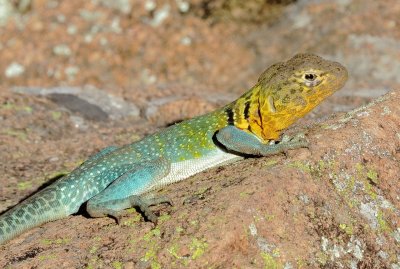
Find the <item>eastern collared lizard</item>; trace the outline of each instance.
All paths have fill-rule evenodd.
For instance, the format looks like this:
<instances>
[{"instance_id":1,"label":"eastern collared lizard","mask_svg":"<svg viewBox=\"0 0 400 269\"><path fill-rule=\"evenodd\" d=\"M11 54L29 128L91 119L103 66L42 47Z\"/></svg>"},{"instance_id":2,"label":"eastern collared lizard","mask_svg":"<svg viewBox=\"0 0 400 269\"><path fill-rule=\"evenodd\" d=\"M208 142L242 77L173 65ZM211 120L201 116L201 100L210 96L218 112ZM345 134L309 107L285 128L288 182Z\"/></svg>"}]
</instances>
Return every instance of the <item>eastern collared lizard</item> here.
<instances>
[{"instance_id":1,"label":"eastern collared lizard","mask_svg":"<svg viewBox=\"0 0 400 269\"><path fill-rule=\"evenodd\" d=\"M315 107L322 101L343 86L347 79L347 71L342 65L311 54L298 54L288 61L274 64L263 72L254 86L235 101L213 112L178 123L131 144L120 147L108 147L93 156L69 174L10 209L0 216L0 245L28 229L46 222L62 218L77 212L81 205L87 202L86 209L91 217L112 216L117 218L122 210L131 207L139 207L149 220L156 221L156 215L149 210L148 206L165 200L161 198L147 198L144 194L168 184L182 180L208 168L239 160L246 156L266 156L287 150L307 146L307 141L299 136L278 142L282 131Z\"/></svg>"}]
</instances>

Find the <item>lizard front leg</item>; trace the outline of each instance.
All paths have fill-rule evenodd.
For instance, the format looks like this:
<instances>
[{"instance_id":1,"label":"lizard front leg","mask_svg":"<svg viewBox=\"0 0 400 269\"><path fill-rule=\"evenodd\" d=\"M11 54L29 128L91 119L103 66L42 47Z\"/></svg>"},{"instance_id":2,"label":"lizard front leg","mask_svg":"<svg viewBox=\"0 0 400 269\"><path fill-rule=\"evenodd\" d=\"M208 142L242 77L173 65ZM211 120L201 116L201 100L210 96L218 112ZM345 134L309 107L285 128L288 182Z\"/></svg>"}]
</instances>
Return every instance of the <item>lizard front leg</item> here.
<instances>
[{"instance_id":1,"label":"lizard front leg","mask_svg":"<svg viewBox=\"0 0 400 269\"><path fill-rule=\"evenodd\" d=\"M163 158L158 159L141 163L133 164L132 169L127 172L118 178L104 190L89 200L87 204L87 211L91 217L97 217L110 216L114 218L119 222L119 216L122 210L133 207L138 207L141 211L150 221L155 222L157 221L157 217L149 208L149 206L170 201L164 197L158 198L145 198L140 195L150 190L154 183L166 176L170 171L170 162Z\"/></svg>"},{"instance_id":2,"label":"lizard front leg","mask_svg":"<svg viewBox=\"0 0 400 269\"><path fill-rule=\"evenodd\" d=\"M216 133L216 137L217 141L223 145L228 151L232 151L237 153L260 156L266 156L275 154L283 152L289 149L294 149L308 146L308 143L306 139L299 136L295 136L294 138L290 140L286 139L276 144L265 144L260 141L256 136L250 133L244 131L234 126L230 125L220 130Z\"/></svg>"}]
</instances>

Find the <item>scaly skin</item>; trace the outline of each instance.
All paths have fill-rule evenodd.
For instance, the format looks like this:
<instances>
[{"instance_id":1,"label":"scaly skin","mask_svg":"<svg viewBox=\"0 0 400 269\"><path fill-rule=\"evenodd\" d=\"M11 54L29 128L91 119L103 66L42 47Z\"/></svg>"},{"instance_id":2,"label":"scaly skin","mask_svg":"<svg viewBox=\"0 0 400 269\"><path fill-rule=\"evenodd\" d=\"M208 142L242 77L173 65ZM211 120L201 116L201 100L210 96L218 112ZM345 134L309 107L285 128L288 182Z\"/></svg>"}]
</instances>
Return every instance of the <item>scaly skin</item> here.
<instances>
[{"instance_id":1,"label":"scaly skin","mask_svg":"<svg viewBox=\"0 0 400 269\"><path fill-rule=\"evenodd\" d=\"M316 106L327 97L342 87L347 79L347 70L338 63L325 60L317 56L309 54L299 54L288 61L275 64L262 73L256 85L235 101L216 111L174 125L134 143L120 148L110 147L98 153L68 175L12 208L0 216L0 245L28 229L49 221L59 219L77 212L81 205L87 201L87 212L94 217L109 215L118 218L119 211L132 206L139 206L150 220L155 221L156 217L146 207L164 199L146 200L143 194L166 185L186 178L200 171L229 162L238 160L248 155L268 156L285 150L306 146L306 142L298 138L276 144L270 144L270 140L278 140L281 132Z\"/></svg>"}]
</instances>

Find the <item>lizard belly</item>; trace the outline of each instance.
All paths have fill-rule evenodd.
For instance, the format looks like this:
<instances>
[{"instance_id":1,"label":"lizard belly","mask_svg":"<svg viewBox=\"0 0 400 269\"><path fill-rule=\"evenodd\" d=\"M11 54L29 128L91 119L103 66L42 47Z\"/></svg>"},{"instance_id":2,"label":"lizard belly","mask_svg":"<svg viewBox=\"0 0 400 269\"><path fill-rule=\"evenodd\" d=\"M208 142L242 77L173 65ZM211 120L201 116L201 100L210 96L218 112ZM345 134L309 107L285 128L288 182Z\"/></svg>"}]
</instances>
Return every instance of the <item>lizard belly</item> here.
<instances>
[{"instance_id":1,"label":"lizard belly","mask_svg":"<svg viewBox=\"0 0 400 269\"><path fill-rule=\"evenodd\" d=\"M169 174L154 184L151 189L160 187L182 180L207 169L212 167L221 166L221 165L243 159L243 157L225 152L217 148L212 154L209 154L199 158L172 163Z\"/></svg>"}]
</instances>

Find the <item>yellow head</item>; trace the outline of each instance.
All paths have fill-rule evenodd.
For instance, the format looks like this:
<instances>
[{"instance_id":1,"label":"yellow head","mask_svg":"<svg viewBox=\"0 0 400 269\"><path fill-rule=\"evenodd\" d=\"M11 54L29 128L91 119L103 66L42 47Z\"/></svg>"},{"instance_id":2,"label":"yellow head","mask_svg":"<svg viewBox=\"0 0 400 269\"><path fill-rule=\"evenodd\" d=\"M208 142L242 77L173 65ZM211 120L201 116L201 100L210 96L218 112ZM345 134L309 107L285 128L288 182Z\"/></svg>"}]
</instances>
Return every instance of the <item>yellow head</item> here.
<instances>
[{"instance_id":1,"label":"yellow head","mask_svg":"<svg viewBox=\"0 0 400 269\"><path fill-rule=\"evenodd\" d=\"M238 117L235 125L242 129L246 129L265 141L278 139L281 132L307 113L315 107L326 98L344 86L348 76L347 69L338 63L326 60L318 56L311 54L297 54L288 61L275 64L270 67L261 74L257 83L250 91L245 94L233 105L237 111L243 111L246 109L240 107L247 107L248 117Z\"/></svg>"}]
</instances>

